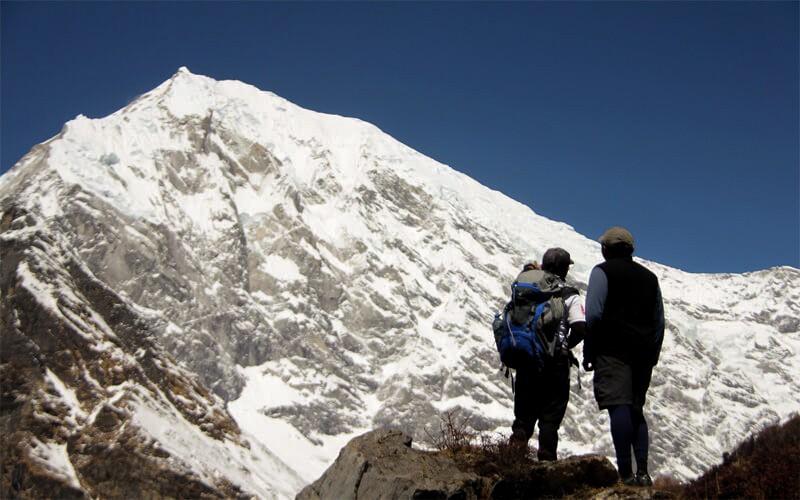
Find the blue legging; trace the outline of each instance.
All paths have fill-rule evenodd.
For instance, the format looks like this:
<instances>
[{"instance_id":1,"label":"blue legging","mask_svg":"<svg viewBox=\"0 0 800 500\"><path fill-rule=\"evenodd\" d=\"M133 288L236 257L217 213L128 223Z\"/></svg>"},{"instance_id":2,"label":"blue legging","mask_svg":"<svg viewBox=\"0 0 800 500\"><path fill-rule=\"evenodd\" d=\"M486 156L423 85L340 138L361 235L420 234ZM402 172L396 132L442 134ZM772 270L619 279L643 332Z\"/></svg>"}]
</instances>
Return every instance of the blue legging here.
<instances>
[{"instance_id":1,"label":"blue legging","mask_svg":"<svg viewBox=\"0 0 800 500\"><path fill-rule=\"evenodd\" d=\"M647 468L649 441L648 428L642 409L631 405L616 405L608 408L610 419L611 432L616 454L619 473L622 478L632 475L632 463L631 448L636 458L638 473L647 473Z\"/></svg>"}]
</instances>

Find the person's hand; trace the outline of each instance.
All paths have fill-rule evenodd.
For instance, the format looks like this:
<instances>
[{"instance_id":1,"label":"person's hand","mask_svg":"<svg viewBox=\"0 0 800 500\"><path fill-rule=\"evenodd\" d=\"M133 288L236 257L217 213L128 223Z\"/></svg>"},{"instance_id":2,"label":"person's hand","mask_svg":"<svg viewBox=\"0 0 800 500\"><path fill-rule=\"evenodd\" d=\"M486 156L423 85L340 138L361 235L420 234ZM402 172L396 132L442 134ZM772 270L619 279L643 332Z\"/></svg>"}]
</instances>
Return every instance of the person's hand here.
<instances>
[{"instance_id":1,"label":"person's hand","mask_svg":"<svg viewBox=\"0 0 800 500\"><path fill-rule=\"evenodd\" d=\"M593 362L589 360L584 358L582 365L585 371L592 371L594 370L594 366Z\"/></svg>"}]
</instances>

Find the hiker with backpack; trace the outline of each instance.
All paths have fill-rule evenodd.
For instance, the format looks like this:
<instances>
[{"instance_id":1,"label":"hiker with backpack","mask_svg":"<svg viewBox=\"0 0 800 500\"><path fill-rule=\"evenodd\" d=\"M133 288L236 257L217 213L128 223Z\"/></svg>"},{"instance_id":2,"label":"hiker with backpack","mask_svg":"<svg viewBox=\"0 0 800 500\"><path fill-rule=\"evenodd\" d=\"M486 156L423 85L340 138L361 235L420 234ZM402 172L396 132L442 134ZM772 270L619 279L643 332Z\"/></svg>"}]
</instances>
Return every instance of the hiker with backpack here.
<instances>
[{"instance_id":1,"label":"hiker with backpack","mask_svg":"<svg viewBox=\"0 0 800 500\"><path fill-rule=\"evenodd\" d=\"M611 227L599 239L605 261L593 268L589 278L586 302L586 331L583 366L588 371L593 371L594 395L600 409L609 412L611 434L615 449L619 475L624 484L632 486L653 486L647 469L649 442L649 432L643 409L653 369L659 359L665 327L663 301L657 277L643 266L633 261L634 242L630 232L620 227ZM637 469L634 476L631 449L635 458Z\"/></svg>"},{"instance_id":2,"label":"hiker with backpack","mask_svg":"<svg viewBox=\"0 0 800 500\"><path fill-rule=\"evenodd\" d=\"M583 339L585 327L584 305L577 289L567 286L565 282L572 261L568 252L560 248L550 248L543 255L541 268L533 262L525 266L512 285L512 300L506 307L502 315L497 315L494 326L496 339L503 363L508 367L516 370L516 383L514 387L514 418L510 442L525 450L538 420L539 429L537 458L541 461L557 460L558 431L566 411L570 392L569 379L570 365L577 363L569 350Z\"/></svg>"}]
</instances>

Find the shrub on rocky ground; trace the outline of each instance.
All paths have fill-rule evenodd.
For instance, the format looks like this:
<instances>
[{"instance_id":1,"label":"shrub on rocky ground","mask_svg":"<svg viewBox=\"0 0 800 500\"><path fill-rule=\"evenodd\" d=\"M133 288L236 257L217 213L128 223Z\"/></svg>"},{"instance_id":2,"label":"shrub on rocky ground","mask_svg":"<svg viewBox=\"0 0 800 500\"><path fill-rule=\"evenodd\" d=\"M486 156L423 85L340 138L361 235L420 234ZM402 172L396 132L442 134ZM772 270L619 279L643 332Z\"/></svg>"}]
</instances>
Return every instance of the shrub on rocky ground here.
<instances>
[{"instance_id":1,"label":"shrub on rocky ground","mask_svg":"<svg viewBox=\"0 0 800 500\"><path fill-rule=\"evenodd\" d=\"M439 451L452 457L461 468L478 474L485 477L513 477L526 475L534 461L530 456L532 450L528 447L510 443L507 437L500 435L492 436L475 431L470 427L468 418L460 418L452 411L442 415L438 433L428 432L428 436L433 444Z\"/></svg>"},{"instance_id":2,"label":"shrub on rocky ground","mask_svg":"<svg viewBox=\"0 0 800 500\"><path fill-rule=\"evenodd\" d=\"M494 499L503 499L555 497L582 492L589 494L592 490L613 485L618 477L612 464L604 457L597 455L573 457L555 462L540 462L534 459L535 451L526 444L510 441L507 436L499 435L492 436L472 430L466 418L460 419L452 411L442 416L438 435L428 433L438 452L450 456L460 470L490 479L492 486L489 496Z\"/></svg>"},{"instance_id":3,"label":"shrub on rocky ground","mask_svg":"<svg viewBox=\"0 0 800 500\"><path fill-rule=\"evenodd\" d=\"M681 495L685 498L701 498L796 499L800 498L800 415L796 415L783 424L769 427L742 442L733 452L724 455L722 464L715 466L702 476L685 487Z\"/></svg>"},{"instance_id":4,"label":"shrub on rocky ground","mask_svg":"<svg viewBox=\"0 0 800 500\"><path fill-rule=\"evenodd\" d=\"M654 495L666 498L706 499L729 498L770 499L800 499L800 415L795 415L783 424L771 426L745 440L732 452L724 454L723 463L714 467L701 477L687 484L667 475L657 476L652 491ZM455 412L448 412L442 416L438 433L428 433L430 440L439 451L452 457L460 469L486 477L493 477L512 487L529 487L532 469L539 466L533 448L511 444L506 436L489 436L471 429L467 418L459 418ZM582 492L588 497L594 496L594 492L584 488Z\"/></svg>"}]
</instances>

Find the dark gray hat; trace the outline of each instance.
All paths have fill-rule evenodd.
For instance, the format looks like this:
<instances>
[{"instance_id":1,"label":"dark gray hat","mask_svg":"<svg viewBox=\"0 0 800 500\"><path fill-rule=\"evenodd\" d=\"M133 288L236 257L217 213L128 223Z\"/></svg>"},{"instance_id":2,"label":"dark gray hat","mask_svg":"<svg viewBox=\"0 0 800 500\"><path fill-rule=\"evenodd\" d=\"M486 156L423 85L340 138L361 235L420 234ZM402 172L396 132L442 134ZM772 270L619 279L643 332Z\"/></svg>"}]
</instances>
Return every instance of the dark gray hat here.
<instances>
[{"instance_id":1,"label":"dark gray hat","mask_svg":"<svg viewBox=\"0 0 800 500\"><path fill-rule=\"evenodd\" d=\"M569 269L569 265L574 264L574 262L567 251L557 247L548 249L544 254L542 260L542 268L551 271L562 269L563 270Z\"/></svg>"},{"instance_id":2,"label":"dark gray hat","mask_svg":"<svg viewBox=\"0 0 800 500\"><path fill-rule=\"evenodd\" d=\"M632 234L624 228L617 226L615 226L608 229L599 239L600 243L607 246L614 246L620 244L625 244L633 248L634 246L634 242Z\"/></svg>"}]
</instances>

